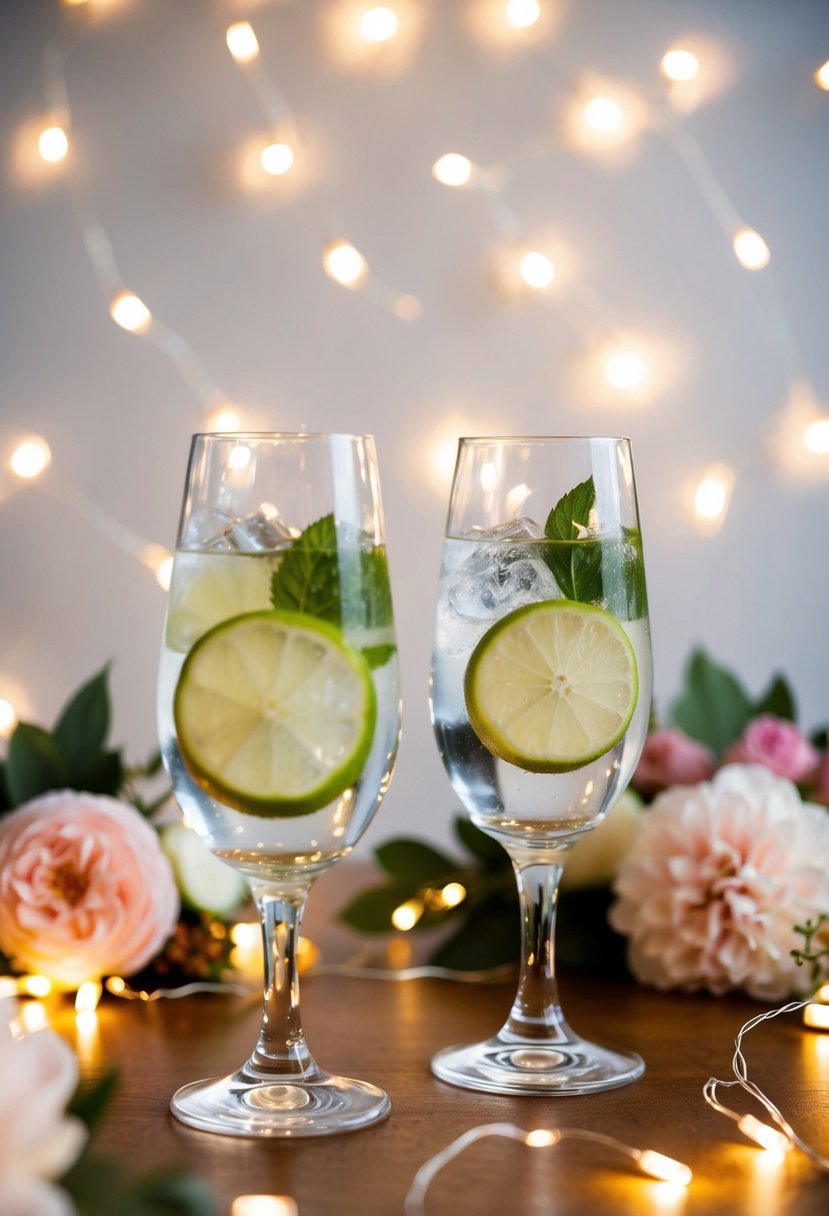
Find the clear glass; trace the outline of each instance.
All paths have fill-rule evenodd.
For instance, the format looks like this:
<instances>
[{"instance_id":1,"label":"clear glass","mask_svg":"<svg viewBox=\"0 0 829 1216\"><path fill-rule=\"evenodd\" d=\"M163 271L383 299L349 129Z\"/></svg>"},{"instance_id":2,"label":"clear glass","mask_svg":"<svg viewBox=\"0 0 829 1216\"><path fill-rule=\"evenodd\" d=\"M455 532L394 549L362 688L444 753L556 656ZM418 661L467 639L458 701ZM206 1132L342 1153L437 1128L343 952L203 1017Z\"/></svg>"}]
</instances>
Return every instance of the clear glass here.
<instances>
[{"instance_id":1,"label":"clear glass","mask_svg":"<svg viewBox=\"0 0 829 1216\"><path fill-rule=\"evenodd\" d=\"M436 612L431 685L432 720L440 754L453 787L475 824L505 847L516 873L522 917L522 960L517 994L504 1028L488 1041L444 1049L431 1062L436 1076L457 1086L499 1093L582 1094L626 1084L642 1074L645 1065L638 1055L597 1046L579 1037L567 1024L559 1002L554 965L555 912L562 869L571 846L603 820L630 780L646 736L651 705L652 662L639 522L630 445L624 438L461 438L450 501ZM630 642L638 675L638 695L624 735L609 749L564 771L529 771L519 762L527 757L518 720L516 750L508 760L484 744L470 721L464 682L471 656L483 635L497 622L527 605L561 599L590 603L614 618L599 617L618 635L617 622ZM568 515L566 495L581 486L581 508L592 488L588 515L553 541L545 530L550 512L562 499L565 523Z\"/></svg>"},{"instance_id":2,"label":"clear glass","mask_svg":"<svg viewBox=\"0 0 829 1216\"><path fill-rule=\"evenodd\" d=\"M301 1026L295 947L305 901L314 878L351 851L375 813L389 784L401 734L399 683L376 457L371 437L297 434L195 435L192 444L168 604L158 688L159 733L164 762L184 817L214 853L247 877L261 917L265 950L264 1003L260 1037L249 1059L232 1075L189 1084L174 1095L170 1108L179 1120L203 1130L245 1136L291 1137L328 1134L364 1127L385 1117L391 1107L386 1093L370 1084L326 1074L310 1056ZM267 703L263 768L279 790L304 727L298 714L308 714L307 699L278 700L275 681L286 665L276 661L272 628L293 630L282 655L339 655L374 711L358 723L364 737L359 747L335 735L327 761L335 767L346 752L333 788L323 780L313 802L253 804L238 784L216 787L201 750L194 762L194 744L179 746L182 729L176 693L193 681L182 669L208 632L230 620L234 639L249 621L265 621L265 647L245 659ZM341 709L343 695L326 668L315 686L325 706L324 717ZM218 731L221 762L241 755L222 720ZM273 762L281 714L290 740L284 763ZM235 697L234 685L220 689Z\"/></svg>"}]
</instances>

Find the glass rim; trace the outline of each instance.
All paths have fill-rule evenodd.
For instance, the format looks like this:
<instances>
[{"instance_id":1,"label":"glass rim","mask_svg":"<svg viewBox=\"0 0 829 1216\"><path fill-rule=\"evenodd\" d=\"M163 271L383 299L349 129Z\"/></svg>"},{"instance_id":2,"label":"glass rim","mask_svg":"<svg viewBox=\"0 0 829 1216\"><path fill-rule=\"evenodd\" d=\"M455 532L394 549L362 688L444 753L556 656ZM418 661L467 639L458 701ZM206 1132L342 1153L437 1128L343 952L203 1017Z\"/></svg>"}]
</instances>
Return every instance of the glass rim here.
<instances>
[{"instance_id":1,"label":"glass rim","mask_svg":"<svg viewBox=\"0 0 829 1216\"><path fill-rule=\"evenodd\" d=\"M553 442L582 442L613 443L631 443L629 436L585 435L536 435L500 435L478 436L458 436L458 444L519 444Z\"/></svg>"},{"instance_id":2,"label":"glass rim","mask_svg":"<svg viewBox=\"0 0 829 1216\"><path fill-rule=\"evenodd\" d=\"M297 442L306 440L335 439L364 442L375 438L372 433L329 432L239 431L200 431L192 434L192 441L201 440L252 441L276 441Z\"/></svg>"}]
</instances>

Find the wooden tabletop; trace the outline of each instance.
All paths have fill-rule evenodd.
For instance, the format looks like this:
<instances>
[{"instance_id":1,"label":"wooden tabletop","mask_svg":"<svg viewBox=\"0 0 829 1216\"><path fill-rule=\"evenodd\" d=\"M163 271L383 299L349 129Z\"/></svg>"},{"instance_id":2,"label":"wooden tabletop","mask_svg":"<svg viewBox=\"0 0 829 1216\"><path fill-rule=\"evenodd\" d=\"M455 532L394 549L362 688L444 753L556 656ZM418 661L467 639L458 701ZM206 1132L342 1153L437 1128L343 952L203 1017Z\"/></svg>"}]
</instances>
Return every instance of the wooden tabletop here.
<instances>
[{"instance_id":1,"label":"wooden tabletop","mask_svg":"<svg viewBox=\"0 0 829 1216\"><path fill-rule=\"evenodd\" d=\"M498 1028L512 1000L512 984L471 985L431 978L397 982L311 973L302 980L304 1019L310 1047L324 1068L379 1083L390 1094L394 1108L388 1121L361 1132L289 1143L224 1137L187 1129L172 1118L167 1107L173 1090L190 1080L230 1072L247 1056L256 1038L259 998L202 995L148 1004L111 1000L100 1005L96 1027L77 1037L69 1012L57 1028L76 1042L84 1074L94 1077L114 1064L122 1082L96 1138L96 1147L138 1172L173 1163L186 1165L213 1184L223 1216L240 1193L292 1195L302 1216L395 1216L403 1212L404 1198L418 1167L462 1132L480 1124L508 1121L526 1129L557 1126L592 1130L675 1157L691 1166L695 1177L686 1192L648 1180L612 1151L592 1144L563 1143L552 1149L533 1149L502 1139L481 1141L448 1166L429 1190L426 1216L463 1212L465 1216L639 1214L647 1216L824 1216L829 1208L829 1179L796 1150L779 1159L748 1145L732 1122L706 1107L701 1090L709 1075L728 1076L735 1032L762 1007L747 1000L664 994L572 974L562 979L563 1005L574 1028L589 1037L640 1052L648 1065L641 1081L605 1094L574 1098L489 1096L456 1089L433 1078L428 1066L431 1053L444 1045L486 1037ZM751 1073L810 1144L829 1153L829 1036L806 1032L796 1014L760 1027L745 1042ZM318 939L326 934L326 900L321 898L317 918L308 920Z\"/></svg>"}]
</instances>

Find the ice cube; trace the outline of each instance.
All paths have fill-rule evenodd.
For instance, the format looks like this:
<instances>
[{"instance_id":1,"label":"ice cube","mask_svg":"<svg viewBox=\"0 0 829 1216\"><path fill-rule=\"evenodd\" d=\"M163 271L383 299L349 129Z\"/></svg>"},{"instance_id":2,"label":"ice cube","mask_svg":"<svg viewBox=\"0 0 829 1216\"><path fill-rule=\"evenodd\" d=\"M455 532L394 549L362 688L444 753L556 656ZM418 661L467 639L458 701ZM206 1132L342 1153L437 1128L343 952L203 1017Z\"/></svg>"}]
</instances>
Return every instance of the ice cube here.
<instances>
[{"instance_id":1,"label":"ice cube","mask_svg":"<svg viewBox=\"0 0 829 1216\"><path fill-rule=\"evenodd\" d=\"M244 518L232 521L216 536L206 543L205 547L212 551L229 552L246 552L273 551L288 547L300 531L290 527L275 513L260 510Z\"/></svg>"},{"instance_id":2,"label":"ice cube","mask_svg":"<svg viewBox=\"0 0 829 1216\"><path fill-rule=\"evenodd\" d=\"M535 542L546 538L543 529L529 518L519 518L490 529L475 529L464 538L464 542L475 541L474 548L465 542L456 548L466 550L457 564L444 570L437 612L437 644L446 655L456 655L468 650L480 634L480 624L491 622L526 604L559 597L561 593L548 566L536 551Z\"/></svg>"}]
</instances>

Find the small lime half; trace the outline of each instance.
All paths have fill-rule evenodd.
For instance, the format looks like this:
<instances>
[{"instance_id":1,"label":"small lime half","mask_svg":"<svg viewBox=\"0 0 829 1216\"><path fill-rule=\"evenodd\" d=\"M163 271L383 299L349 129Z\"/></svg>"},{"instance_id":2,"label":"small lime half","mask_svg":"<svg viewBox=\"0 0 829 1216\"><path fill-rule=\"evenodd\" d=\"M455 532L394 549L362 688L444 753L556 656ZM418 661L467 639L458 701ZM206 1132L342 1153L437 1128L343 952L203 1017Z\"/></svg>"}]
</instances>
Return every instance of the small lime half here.
<instances>
[{"instance_id":1,"label":"small lime half","mask_svg":"<svg viewBox=\"0 0 829 1216\"><path fill-rule=\"evenodd\" d=\"M583 767L612 749L622 738L632 718L639 694L636 658L627 634L611 613L599 607L563 599L527 604L499 620L485 633L471 654L463 682L470 723L482 743L496 756L532 773L562 773Z\"/></svg>"},{"instance_id":2,"label":"small lime half","mask_svg":"<svg viewBox=\"0 0 829 1216\"><path fill-rule=\"evenodd\" d=\"M376 719L376 698L369 668L361 654L349 645L337 628L305 614L279 610L242 614L215 627L198 640L183 663L174 698L174 715L179 749L194 779L215 799L249 814L272 817L304 815L327 805L358 780L371 747Z\"/></svg>"}]
</instances>

